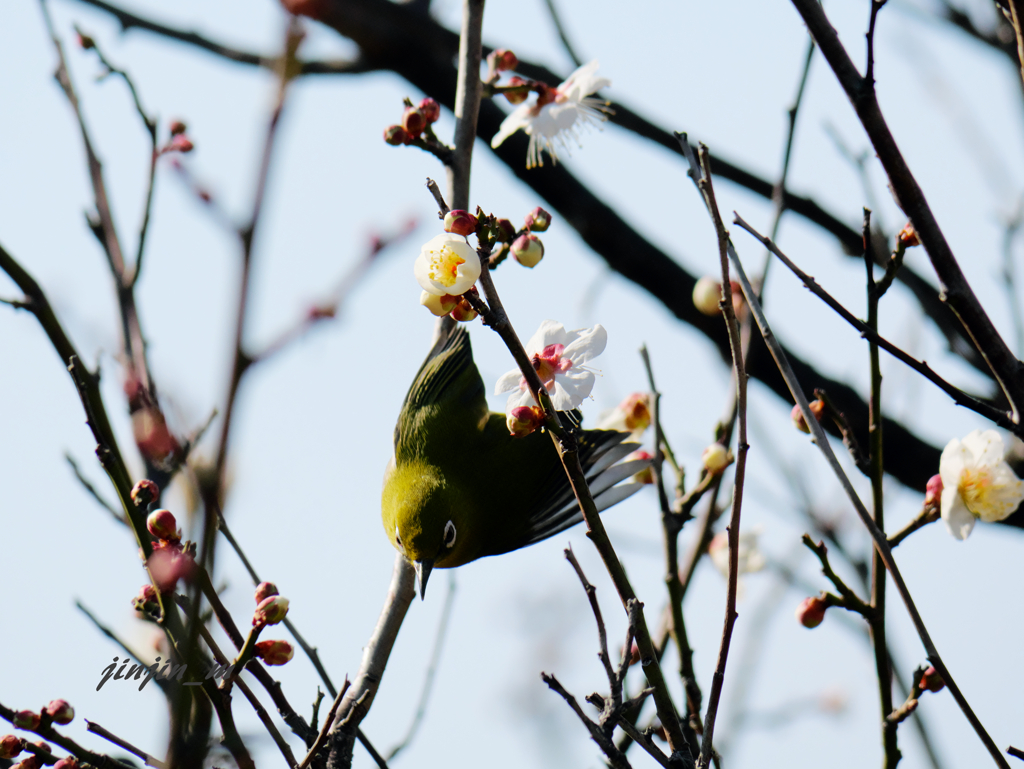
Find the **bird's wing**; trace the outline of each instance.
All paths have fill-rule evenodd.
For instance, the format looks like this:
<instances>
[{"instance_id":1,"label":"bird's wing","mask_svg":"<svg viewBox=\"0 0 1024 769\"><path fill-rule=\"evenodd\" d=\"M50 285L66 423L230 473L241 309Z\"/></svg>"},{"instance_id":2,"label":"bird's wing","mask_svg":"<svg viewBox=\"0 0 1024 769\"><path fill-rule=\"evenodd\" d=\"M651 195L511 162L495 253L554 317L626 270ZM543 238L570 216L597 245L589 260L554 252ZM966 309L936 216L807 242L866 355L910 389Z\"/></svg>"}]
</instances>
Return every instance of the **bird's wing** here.
<instances>
[{"instance_id":1,"label":"bird's wing","mask_svg":"<svg viewBox=\"0 0 1024 769\"><path fill-rule=\"evenodd\" d=\"M396 460L401 461L409 458L426 456L432 451L444 450L448 435L465 438L473 430L479 431L488 416L484 385L473 360L469 336L464 327L458 326L442 334L422 365L407 394L395 428L394 441Z\"/></svg>"},{"instance_id":2,"label":"bird's wing","mask_svg":"<svg viewBox=\"0 0 1024 769\"><path fill-rule=\"evenodd\" d=\"M583 520L574 494L549 436L538 432L524 438L509 438L503 420L494 414L488 427L489 442L505 442L504 447L494 454L502 457L504 467L489 468L490 484L494 489L509 485L508 490L491 496L492 525L499 536L491 540L486 554L493 555L525 547L558 533ZM638 447L637 443L624 443L628 433L604 430L582 431L579 438L579 459L600 512L640 489L640 484L615 485L650 464L643 460L615 464Z\"/></svg>"}]
</instances>

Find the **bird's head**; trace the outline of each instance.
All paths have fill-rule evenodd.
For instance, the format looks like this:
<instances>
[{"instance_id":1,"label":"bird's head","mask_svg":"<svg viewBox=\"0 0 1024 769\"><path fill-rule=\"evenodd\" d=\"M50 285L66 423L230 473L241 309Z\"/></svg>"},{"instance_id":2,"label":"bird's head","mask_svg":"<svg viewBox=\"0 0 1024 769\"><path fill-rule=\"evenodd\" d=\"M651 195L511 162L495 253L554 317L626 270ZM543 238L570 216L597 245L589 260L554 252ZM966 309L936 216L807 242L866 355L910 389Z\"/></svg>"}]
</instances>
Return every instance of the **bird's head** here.
<instances>
[{"instance_id":1,"label":"bird's head","mask_svg":"<svg viewBox=\"0 0 1024 769\"><path fill-rule=\"evenodd\" d=\"M394 546L416 567L422 599L430 572L435 566L443 568L460 565L472 559L465 557L466 509L459 489L449 482L436 467L416 462L396 468L386 479L382 497L382 517L386 531Z\"/></svg>"}]
</instances>

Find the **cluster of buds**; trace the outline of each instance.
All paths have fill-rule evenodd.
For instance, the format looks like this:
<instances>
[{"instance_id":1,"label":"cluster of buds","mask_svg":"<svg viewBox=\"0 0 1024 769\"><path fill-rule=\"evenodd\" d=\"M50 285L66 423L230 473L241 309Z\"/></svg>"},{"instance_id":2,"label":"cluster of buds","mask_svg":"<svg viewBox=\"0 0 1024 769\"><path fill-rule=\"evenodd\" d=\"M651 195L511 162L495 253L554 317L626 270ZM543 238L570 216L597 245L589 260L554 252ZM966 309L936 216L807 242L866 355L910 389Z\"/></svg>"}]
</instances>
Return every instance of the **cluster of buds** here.
<instances>
[{"instance_id":1,"label":"cluster of buds","mask_svg":"<svg viewBox=\"0 0 1024 769\"><path fill-rule=\"evenodd\" d=\"M190 542L182 543L180 531L173 513L165 509L157 509L149 514L147 521L147 530L156 539L151 556L147 559L147 566L158 589L162 592L173 591L179 579L191 580L195 572L195 544ZM139 600L143 605L156 595L148 593L144 587L133 603L139 608Z\"/></svg>"},{"instance_id":2,"label":"cluster of buds","mask_svg":"<svg viewBox=\"0 0 1024 769\"><path fill-rule=\"evenodd\" d=\"M194 144L187 135L187 126L182 120L175 120L170 123L169 128L170 137L167 143L159 150L158 154L163 154L172 152L187 153L191 152L194 148Z\"/></svg>"},{"instance_id":3,"label":"cluster of buds","mask_svg":"<svg viewBox=\"0 0 1024 769\"><path fill-rule=\"evenodd\" d=\"M513 105L521 104L527 99L531 91L538 93L538 107L553 101L556 95L555 89L545 83L538 81L528 80L518 76L512 76L502 85L497 85L502 73L515 71L520 63L517 57L512 51L505 49L496 49L487 58L488 71L485 84L491 94L500 93Z\"/></svg>"},{"instance_id":4,"label":"cluster of buds","mask_svg":"<svg viewBox=\"0 0 1024 769\"><path fill-rule=\"evenodd\" d=\"M795 615L800 624L807 628L814 628L820 625L824 619L825 613L829 605L825 600L820 597L808 597L802 601L796 610Z\"/></svg>"},{"instance_id":5,"label":"cluster of buds","mask_svg":"<svg viewBox=\"0 0 1024 769\"><path fill-rule=\"evenodd\" d=\"M698 311L707 316L714 317L721 314L722 286L721 282L712 277L704 276L699 279L695 285L692 295L693 304ZM736 314L740 316L744 303L741 287L738 282L730 280L733 307Z\"/></svg>"},{"instance_id":6,"label":"cluster of buds","mask_svg":"<svg viewBox=\"0 0 1024 769\"><path fill-rule=\"evenodd\" d=\"M795 405L791 412L791 418L796 428L801 432L806 434L810 434L811 430L805 419L802 411L799 405ZM824 401L817 399L809 402L809 409L819 423L826 408Z\"/></svg>"},{"instance_id":7,"label":"cluster of buds","mask_svg":"<svg viewBox=\"0 0 1024 769\"><path fill-rule=\"evenodd\" d=\"M257 605L252 621L253 627L263 627L280 623L287 615L289 604L289 600L279 594L275 584L268 582L262 582L257 587L255 594Z\"/></svg>"},{"instance_id":8,"label":"cluster of buds","mask_svg":"<svg viewBox=\"0 0 1024 769\"><path fill-rule=\"evenodd\" d=\"M401 123L392 125L384 130L384 139L387 144L394 146L409 145L414 143L425 135L427 140L436 142L437 140L433 133L432 125L440 118L440 107L437 101L428 97L422 100L415 108L407 98Z\"/></svg>"}]
</instances>

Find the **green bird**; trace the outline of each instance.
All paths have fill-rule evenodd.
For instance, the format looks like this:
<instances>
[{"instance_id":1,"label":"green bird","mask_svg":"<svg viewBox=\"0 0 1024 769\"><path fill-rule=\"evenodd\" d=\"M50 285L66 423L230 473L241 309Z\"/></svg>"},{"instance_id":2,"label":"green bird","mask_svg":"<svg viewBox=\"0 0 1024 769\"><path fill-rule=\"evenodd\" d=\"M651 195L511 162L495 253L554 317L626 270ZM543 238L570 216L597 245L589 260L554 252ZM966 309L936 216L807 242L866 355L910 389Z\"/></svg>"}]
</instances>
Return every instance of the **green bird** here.
<instances>
[{"instance_id":1,"label":"green bird","mask_svg":"<svg viewBox=\"0 0 1024 769\"><path fill-rule=\"evenodd\" d=\"M524 437L511 437L504 414L488 411L484 384L473 360L469 334L460 326L442 335L419 370L403 404L394 433L394 454L385 473L382 495L382 517L385 530L393 545L415 566L422 599L432 569L461 566L482 557L507 553L551 537L583 519L551 438L539 430ZM650 464L644 459L615 464L639 446L624 441L630 434L611 430L585 430L578 433L579 459L600 511L632 495L642 484L618 484Z\"/></svg>"}]
</instances>

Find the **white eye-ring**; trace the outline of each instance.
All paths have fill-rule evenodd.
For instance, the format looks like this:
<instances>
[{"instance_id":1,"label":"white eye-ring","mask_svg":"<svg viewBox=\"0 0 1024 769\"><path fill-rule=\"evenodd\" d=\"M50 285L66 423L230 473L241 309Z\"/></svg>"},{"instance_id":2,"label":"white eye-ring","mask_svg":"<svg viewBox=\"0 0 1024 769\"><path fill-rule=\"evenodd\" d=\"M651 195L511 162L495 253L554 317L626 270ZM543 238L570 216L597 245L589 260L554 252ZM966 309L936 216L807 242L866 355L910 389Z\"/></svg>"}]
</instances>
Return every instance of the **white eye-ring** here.
<instances>
[{"instance_id":1,"label":"white eye-ring","mask_svg":"<svg viewBox=\"0 0 1024 769\"><path fill-rule=\"evenodd\" d=\"M444 534L444 544L446 548L450 548L455 544L456 538L456 529L452 521L448 521L445 527Z\"/></svg>"},{"instance_id":2,"label":"white eye-ring","mask_svg":"<svg viewBox=\"0 0 1024 769\"><path fill-rule=\"evenodd\" d=\"M402 545L401 539L398 526L396 524L395 536L395 540L397 545L401 547Z\"/></svg>"}]
</instances>

